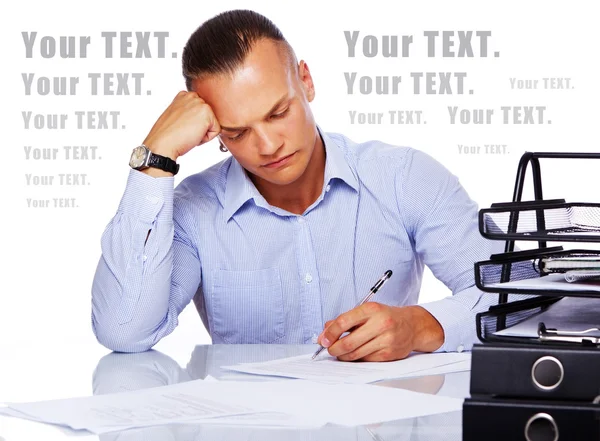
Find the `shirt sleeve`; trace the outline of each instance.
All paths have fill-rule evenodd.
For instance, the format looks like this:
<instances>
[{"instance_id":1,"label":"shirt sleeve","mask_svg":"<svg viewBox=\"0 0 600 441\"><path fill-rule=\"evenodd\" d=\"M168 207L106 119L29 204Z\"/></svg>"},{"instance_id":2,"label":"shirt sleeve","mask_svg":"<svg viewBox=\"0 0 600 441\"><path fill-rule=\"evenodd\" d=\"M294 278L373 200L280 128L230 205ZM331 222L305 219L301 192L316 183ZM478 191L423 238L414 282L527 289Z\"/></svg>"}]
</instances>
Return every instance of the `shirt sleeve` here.
<instances>
[{"instance_id":1,"label":"shirt sleeve","mask_svg":"<svg viewBox=\"0 0 600 441\"><path fill-rule=\"evenodd\" d=\"M141 352L149 349L174 330L178 322L178 315L191 300L199 286L201 278L200 263L193 239L187 233L195 230L193 216L187 215L184 204L174 207L174 177L155 178L131 169L125 191L116 214L105 229L101 239L102 254L97 267L92 287L92 327L98 341L109 349L121 352Z\"/></svg>"},{"instance_id":2,"label":"shirt sleeve","mask_svg":"<svg viewBox=\"0 0 600 441\"><path fill-rule=\"evenodd\" d=\"M438 351L455 351L470 350L477 339L475 317L476 313L487 310L490 305L497 303L497 295L481 292L474 284L474 262L488 260L491 254L503 252L504 242L486 240L478 231L478 206L470 198L456 177L438 162L426 154L417 150L411 150L401 174L396 183L402 215L416 252L436 277L452 291L452 296L436 301L420 305L436 318L444 330L445 341Z\"/></svg>"}]
</instances>

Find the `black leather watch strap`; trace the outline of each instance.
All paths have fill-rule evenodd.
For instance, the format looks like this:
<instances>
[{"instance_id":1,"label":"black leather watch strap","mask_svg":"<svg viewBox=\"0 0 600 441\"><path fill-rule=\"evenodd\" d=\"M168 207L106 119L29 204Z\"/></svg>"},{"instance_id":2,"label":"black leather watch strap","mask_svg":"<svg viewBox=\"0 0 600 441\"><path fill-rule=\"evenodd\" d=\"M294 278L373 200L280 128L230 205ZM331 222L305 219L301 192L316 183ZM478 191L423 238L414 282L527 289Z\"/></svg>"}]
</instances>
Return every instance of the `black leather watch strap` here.
<instances>
[{"instance_id":1,"label":"black leather watch strap","mask_svg":"<svg viewBox=\"0 0 600 441\"><path fill-rule=\"evenodd\" d=\"M179 165L175 161L170 158L163 156L151 153L148 162L147 166L157 168L171 173L175 176L179 170Z\"/></svg>"}]
</instances>

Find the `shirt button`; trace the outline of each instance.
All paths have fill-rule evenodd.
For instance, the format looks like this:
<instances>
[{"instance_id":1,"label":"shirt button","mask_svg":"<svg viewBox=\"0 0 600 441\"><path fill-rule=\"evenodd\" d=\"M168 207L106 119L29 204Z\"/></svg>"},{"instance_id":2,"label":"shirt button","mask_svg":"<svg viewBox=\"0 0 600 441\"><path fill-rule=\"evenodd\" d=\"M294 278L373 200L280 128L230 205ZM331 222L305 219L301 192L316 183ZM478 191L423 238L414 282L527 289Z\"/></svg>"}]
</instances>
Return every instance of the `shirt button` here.
<instances>
[{"instance_id":1,"label":"shirt button","mask_svg":"<svg viewBox=\"0 0 600 441\"><path fill-rule=\"evenodd\" d=\"M464 351L464 347L462 344L457 347L457 352L459 352L459 353Z\"/></svg>"},{"instance_id":2,"label":"shirt button","mask_svg":"<svg viewBox=\"0 0 600 441\"><path fill-rule=\"evenodd\" d=\"M328 184L326 187L326 192L329 192L331 188L332 187Z\"/></svg>"},{"instance_id":3,"label":"shirt button","mask_svg":"<svg viewBox=\"0 0 600 441\"><path fill-rule=\"evenodd\" d=\"M142 260L145 262L147 260L147 256L145 255L143 255Z\"/></svg>"},{"instance_id":4,"label":"shirt button","mask_svg":"<svg viewBox=\"0 0 600 441\"><path fill-rule=\"evenodd\" d=\"M297 219L298 223L304 223L305 221L306 220L302 217L300 215Z\"/></svg>"},{"instance_id":5,"label":"shirt button","mask_svg":"<svg viewBox=\"0 0 600 441\"><path fill-rule=\"evenodd\" d=\"M305 279L306 283L311 283L313 279L311 274L309 273L308 272L305 276Z\"/></svg>"}]
</instances>

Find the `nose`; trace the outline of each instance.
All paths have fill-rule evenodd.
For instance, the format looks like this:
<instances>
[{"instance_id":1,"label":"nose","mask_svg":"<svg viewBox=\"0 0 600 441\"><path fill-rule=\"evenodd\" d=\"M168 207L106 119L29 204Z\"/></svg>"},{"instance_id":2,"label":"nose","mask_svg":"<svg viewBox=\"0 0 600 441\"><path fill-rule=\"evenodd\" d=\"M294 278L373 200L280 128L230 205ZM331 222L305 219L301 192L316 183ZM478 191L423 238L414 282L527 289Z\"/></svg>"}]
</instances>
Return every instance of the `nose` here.
<instances>
[{"instance_id":1,"label":"nose","mask_svg":"<svg viewBox=\"0 0 600 441\"><path fill-rule=\"evenodd\" d=\"M278 134L268 128L261 128L256 130L257 136L257 146L259 154L263 156L272 156L278 151L282 144L282 140Z\"/></svg>"}]
</instances>

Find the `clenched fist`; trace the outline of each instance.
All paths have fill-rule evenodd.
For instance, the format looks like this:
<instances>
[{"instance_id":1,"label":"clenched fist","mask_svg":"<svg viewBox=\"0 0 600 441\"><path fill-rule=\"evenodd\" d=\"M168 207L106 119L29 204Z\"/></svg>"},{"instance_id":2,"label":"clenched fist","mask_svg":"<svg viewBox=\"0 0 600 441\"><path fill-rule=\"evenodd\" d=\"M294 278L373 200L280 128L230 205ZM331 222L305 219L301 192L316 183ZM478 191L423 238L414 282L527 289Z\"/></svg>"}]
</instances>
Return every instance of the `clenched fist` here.
<instances>
[{"instance_id":1,"label":"clenched fist","mask_svg":"<svg viewBox=\"0 0 600 441\"><path fill-rule=\"evenodd\" d=\"M143 143L155 154L166 156L174 160L188 152L193 148L209 141L216 137L220 132L220 126L210 106L195 92L180 91L169 106L158 119ZM149 174L157 176L166 174L160 170L151 168L143 171Z\"/></svg>"}]
</instances>

